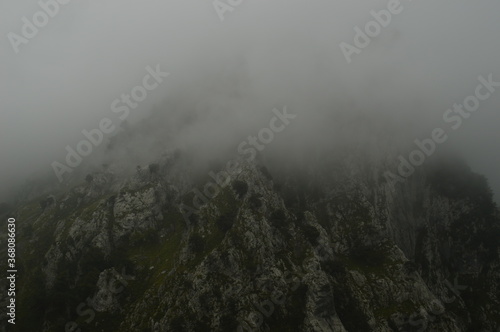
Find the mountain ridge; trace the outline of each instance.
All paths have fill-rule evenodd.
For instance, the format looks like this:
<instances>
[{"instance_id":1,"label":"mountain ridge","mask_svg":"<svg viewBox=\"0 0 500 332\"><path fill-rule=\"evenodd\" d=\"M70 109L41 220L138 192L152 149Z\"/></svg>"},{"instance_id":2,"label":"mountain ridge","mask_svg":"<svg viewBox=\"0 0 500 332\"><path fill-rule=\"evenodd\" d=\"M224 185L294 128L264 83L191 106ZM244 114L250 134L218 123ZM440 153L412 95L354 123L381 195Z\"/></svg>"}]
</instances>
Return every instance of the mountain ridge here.
<instances>
[{"instance_id":1,"label":"mountain ridge","mask_svg":"<svg viewBox=\"0 0 500 332\"><path fill-rule=\"evenodd\" d=\"M112 167L94 173L84 182L58 194L16 206L13 215L18 219L20 270L19 315L32 315L33 321L19 321L18 329L53 331L68 329L120 331L411 331L437 329L445 331L497 331L500 314L498 303L500 218L486 182L457 161L437 162L422 166L405 183L391 184L383 177L384 166L365 164L354 158L347 158L328 166L333 171L302 174L268 168L261 161L241 162L237 174L210 199L202 202L193 213L186 214L183 207L192 205L196 190L214 179L208 176L193 177L189 172L190 159L183 153L171 151L148 167L141 167L132 175L123 176L112 171Z\"/></svg>"}]
</instances>

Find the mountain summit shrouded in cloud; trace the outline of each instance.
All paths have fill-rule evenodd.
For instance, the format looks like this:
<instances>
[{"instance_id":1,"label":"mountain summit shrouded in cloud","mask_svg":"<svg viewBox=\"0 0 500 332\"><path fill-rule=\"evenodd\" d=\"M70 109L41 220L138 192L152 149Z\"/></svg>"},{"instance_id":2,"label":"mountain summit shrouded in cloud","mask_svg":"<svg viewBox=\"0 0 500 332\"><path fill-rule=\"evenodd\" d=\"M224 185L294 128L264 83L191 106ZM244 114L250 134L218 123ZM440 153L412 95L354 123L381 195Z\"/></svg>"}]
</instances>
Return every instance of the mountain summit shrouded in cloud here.
<instances>
[{"instance_id":1,"label":"mountain summit shrouded in cloud","mask_svg":"<svg viewBox=\"0 0 500 332\"><path fill-rule=\"evenodd\" d=\"M0 303L5 310L0 319L0 330L37 331L305 331L500 331L500 250L500 196L499 151L500 89L498 1L431 0L319 1L279 0L153 0L142 2L126 0L32 0L24 3L0 3L0 218L6 222L0 230L0 255L8 267L8 278L0 278Z\"/></svg>"}]
</instances>

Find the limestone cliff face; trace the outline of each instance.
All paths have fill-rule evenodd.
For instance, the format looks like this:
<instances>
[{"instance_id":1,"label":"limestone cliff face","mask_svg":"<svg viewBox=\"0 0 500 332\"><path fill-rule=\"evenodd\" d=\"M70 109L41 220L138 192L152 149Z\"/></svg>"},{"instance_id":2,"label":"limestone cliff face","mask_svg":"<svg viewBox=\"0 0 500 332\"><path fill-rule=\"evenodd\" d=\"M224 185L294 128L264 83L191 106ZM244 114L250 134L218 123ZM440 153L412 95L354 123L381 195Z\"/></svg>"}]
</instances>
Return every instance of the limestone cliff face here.
<instances>
[{"instance_id":1,"label":"limestone cliff face","mask_svg":"<svg viewBox=\"0 0 500 332\"><path fill-rule=\"evenodd\" d=\"M136 175L125 177L107 171L93 174L92 181L74 186L71 190L55 193L53 201L42 209L38 201L21 203L14 211L19 225L20 288L18 316L27 315L31 320L19 319L18 328L23 331L64 331L68 326L86 331L497 331L500 325L500 251L500 218L483 179L457 164L439 164L423 167L403 183L390 183L383 177L384 165L364 165L347 161L311 181L305 181L293 176L270 171L255 163L241 162L237 172L223 188L212 186L214 198L199 196L208 182L216 183L210 176L192 181L181 158L158 160L158 168L139 168Z\"/></svg>"}]
</instances>

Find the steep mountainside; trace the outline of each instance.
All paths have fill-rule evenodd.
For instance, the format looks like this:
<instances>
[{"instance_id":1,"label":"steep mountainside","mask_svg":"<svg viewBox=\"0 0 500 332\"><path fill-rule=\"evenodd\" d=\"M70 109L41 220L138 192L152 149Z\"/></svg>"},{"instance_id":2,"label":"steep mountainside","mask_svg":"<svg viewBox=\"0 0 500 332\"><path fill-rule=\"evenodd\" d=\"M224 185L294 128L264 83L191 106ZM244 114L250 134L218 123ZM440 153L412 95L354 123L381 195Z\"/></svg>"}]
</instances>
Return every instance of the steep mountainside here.
<instances>
[{"instance_id":1,"label":"steep mountainside","mask_svg":"<svg viewBox=\"0 0 500 332\"><path fill-rule=\"evenodd\" d=\"M55 191L11 208L7 214L16 218L18 251L17 331L425 331L500 331L500 218L485 180L458 162L424 165L404 183L392 184L384 177L385 165L371 165L351 159L332 165L326 171L300 175L268 169L260 163L240 161L234 176L227 180L219 168L203 177L193 177L188 172L190 160L178 152L164 155L157 163L138 168L136 175L124 176L108 168L94 173L70 189Z\"/></svg>"}]
</instances>

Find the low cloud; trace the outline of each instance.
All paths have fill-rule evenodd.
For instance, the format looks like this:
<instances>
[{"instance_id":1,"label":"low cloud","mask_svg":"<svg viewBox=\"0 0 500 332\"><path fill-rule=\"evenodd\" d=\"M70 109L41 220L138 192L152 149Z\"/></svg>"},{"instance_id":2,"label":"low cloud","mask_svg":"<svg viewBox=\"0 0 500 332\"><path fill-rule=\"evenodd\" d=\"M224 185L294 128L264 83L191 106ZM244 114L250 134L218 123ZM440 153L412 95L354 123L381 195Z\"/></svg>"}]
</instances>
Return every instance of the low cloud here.
<instances>
[{"instance_id":1,"label":"low cloud","mask_svg":"<svg viewBox=\"0 0 500 332\"><path fill-rule=\"evenodd\" d=\"M1 55L0 101L1 105L0 140L2 197L9 197L8 189L37 174L50 174L56 180L50 163L64 160L67 146L76 146L84 137L81 131L97 128L103 118L116 116L111 109L112 102L142 82L145 67L158 65L171 75L129 114L127 121L150 134L155 133L156 140L145 134L136 148L138 159L153 157L157 141L194 148L199 155L216 157L236 148L243 139L268 125L273 109L285 106L298 117L268 148L276 154L365 144L371 147L395 143L390 137L397 137L398 145L411 147L415 139L424 139L435 128L443 125L443 114L455 103L460 103L476 89L477 77L490 75L499 82L498 57L500 42L496 35L500 27L496 16L500 5L492 0L479 3L447 0L437 3L429 1L401 1L403 9L348 63L340 45L343 41L352 43L356 35L355 26L362 27L373 18L372 12L387 8L389 1L361 2L334 1L309 3L301 1L243 1L224 13L223 21L213 3L181 0L145 2L119 1L74 0L60 6L59 11L25 44L19 44L17 53L8 37L10 32L22 35L24 16L31 20L40 7L39 2L0 4ZM500 156L494 144L500 139L496 126L499 122L500 93L494 93L443 143L443 148L452 148L463 154L474 170L487 176L496 193L500 193L500 177L496 169ZM147 117L156 119L156 126L140 122ZM103 152L96 148L95 158L101 158ZM377 136L378 143L367 142Z\"/></svg>"}]
</instances>

